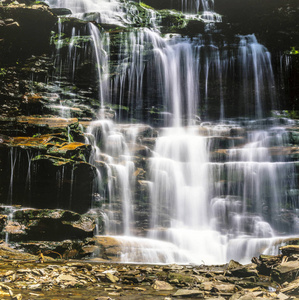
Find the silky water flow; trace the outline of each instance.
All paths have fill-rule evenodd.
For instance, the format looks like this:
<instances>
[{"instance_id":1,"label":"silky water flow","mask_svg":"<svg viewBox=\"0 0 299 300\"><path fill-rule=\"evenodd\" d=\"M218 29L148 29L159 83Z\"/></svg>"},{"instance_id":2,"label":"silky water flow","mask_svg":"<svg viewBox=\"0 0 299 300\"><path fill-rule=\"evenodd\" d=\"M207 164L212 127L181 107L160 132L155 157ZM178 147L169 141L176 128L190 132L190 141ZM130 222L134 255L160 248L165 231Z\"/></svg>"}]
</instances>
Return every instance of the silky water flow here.
<instances>
[{"instance_id":1,"label":"silky water flow","mask_svg":"<svg viewBox=\"0 0 299 300\"><path fill-rule=\"evenodd\" d=\"M223 47L213 41L213 34L196 36L192 39L178 35L161 35L159 31L159 18L154 11L148 8L147 13L149 28L131 28L119 34L118 55L113 74L109 63L111 47L109 33L101 32L95 24L89 23L87 30L97 71L97 79L101 108L98 114L99 120L92 122L87 133L87 142L93 145L94 153L91 162L98 167L98 190L101 198L109 199L102 205L105 217L106 234L115 237L123 247L119 259L124 262L217 264L226 262L231 259L247 262L260 252L271 253L279 241L299 229L296 222L287 232L279 222L279 210L288 205L294 210L299 206L296 194L295 163L276 153L289 143L289 137L283 125L291 126L293 122L286 120L281 126L273 119L266 119L265 112L276 105L275 85L270 53L259 43L254 35L236 36L234 44ZM136 109L136 119L143 121L142 109L146 106L150 109L153 97L160 108L162 123L147 165L145 183L149 192L149 225L142 237L137 236L136 220L136 181L135 174L138 169L134 162L135 151L139 144L138 132L143 125L135 124L121 124L121 108L125 103L130 110ZM89 0L69 1L49 0L51 7L68 7L76 17L89 21L93 12L95 21L108 24L128 26L133 23L132 8L126 1ZM213 11L213 1L201 1L181 0L181 10L190 18L202 10L201 18L207 23L220 22L221 18ZM235 93L240 95L237 114L247 117L240 120L227 118L227 113L230 109L227 91L232 73L237 73L238 81ZM56 51L57 65L67 64L71 74L75 71L78 56L71 47L66 62ZM105 103L117 103L116 122L104 119ZM103 171L107 177L107 188L100 187ZM209 113L215 110L209 99L217 99L217 113ZM205 122L201 121L200 111L205 113Z\"/></svg>"}]
</instances>

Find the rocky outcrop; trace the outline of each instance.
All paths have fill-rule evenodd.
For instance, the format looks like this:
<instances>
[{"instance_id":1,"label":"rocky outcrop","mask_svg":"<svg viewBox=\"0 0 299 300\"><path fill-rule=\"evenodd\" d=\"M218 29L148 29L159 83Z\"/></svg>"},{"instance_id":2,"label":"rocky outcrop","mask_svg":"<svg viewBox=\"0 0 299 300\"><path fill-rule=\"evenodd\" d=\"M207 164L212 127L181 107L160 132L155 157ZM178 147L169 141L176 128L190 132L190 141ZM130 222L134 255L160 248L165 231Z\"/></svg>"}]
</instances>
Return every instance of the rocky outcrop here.
<instances>
[{"instance_id":1,"label":"rocky outcrop","mask_svg":"<svg viewBox=\"0 0 299 300\"><path fill-rule=\"evenodd\" d=\"M19 120L21 124L23 120L30 127L31 124L36 127L43 126L49 127L54 131L58 128L64 128L67 133L40 135L33 137L19 137L3 139L0 145L0 154L1 176L0 191L3 202L7 204L17 204L39 208L57 208L68 209L82 213L86 212L91 206L94 180L97 176L95 167L87 163L89 159L92 146L77 142L68 141L72 138L70 127L72 123L61 119L40 119L28 118Z\"/></svg>"},{"instance_id":2,"label":"rocky outcrop","mask_svg":"<svg viewBox=\"0 0 299 300\"><path fill-rule=\"evenodd\" d=\"M17 62L15 61L22 60L33 55L40 55L44 53L48 53L50 49L50 44L49 44L51 32L57 20L57 18L49 9L47 5L43 4L35 4L27 7L25 4L10 4L0 6L0 35L1 39L0 42L0 53L1 51L0 65Z\"/></svg>"},{"instance_id":3,"label":"rocky outcrop","mask_svg":"<svg viewBox=\"0 0 299 300\"><path fill-rule=\"evenodd\" d=\"M35 209L22 209L14 212L12 218L7 223L4 229L4 233L8 233L10 241L60 241L68 239L83 239L92 236L95 229L95 220L87 216L80 215L74 212L55 209L56 210L45 209L41 210Z\"/></svg>"}]
</instances>

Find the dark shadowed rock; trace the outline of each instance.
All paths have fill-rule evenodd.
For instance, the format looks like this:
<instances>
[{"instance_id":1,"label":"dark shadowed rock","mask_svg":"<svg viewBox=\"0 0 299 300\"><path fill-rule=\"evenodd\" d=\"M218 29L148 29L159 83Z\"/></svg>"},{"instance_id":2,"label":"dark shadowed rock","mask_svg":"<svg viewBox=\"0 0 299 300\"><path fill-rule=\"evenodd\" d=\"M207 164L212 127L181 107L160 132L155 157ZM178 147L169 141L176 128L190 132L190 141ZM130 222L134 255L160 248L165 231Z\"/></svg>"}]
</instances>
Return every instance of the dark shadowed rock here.
<instances>
[{"instance_id":1,"label":"dark shadowed rock","mask_svg":"<svg viewBox=\"0 0 299 300\"><path fill-rule=\"evenodd\" d=\"M50 9L53 14L59 16L68 15L72 14L72 11L70 9L64 8L52 8Z\"/></svg>"},{"instance_id":2,"label":"dark shadowed rock","mask_svg":"<svg viewBox=\"0 0 299 300\"><path fill-rule=\"evenodd\" d=\"M284 262L274 268L273 269L271 273L271 278L276 281L279 282L292 281L297 278L299 271L299 261L287 261L289 262Z\"/></svg>"},{"instance_id":3,"label":"dark shadowed rock","mask_svg":"<svg viewBox=\"0 0 299 300\"><path fill-rule=\"evenodd\" d=\"M67 239L83 239L92 236L95 228L95 222L92 218L69 211L54 209L56 210L44 209L25 209L16 211L13 216L13 221L7 224L4 230L5 232L9 233L10 240L35 241L61 241Z\"/></svg>"},{"instance_id":4,"label":"dark shadowed rock","mask_svg":"<svg viewBox=\"0 0 299 300\"><path fill-rule=\"evenodd\" d=\"M0 34L3 39L2 43L0 43L0 64L5 64L16 61L18 59L24 59L32 55L40 55L49 52L50 48L49 39L50 41L51 30L53 29L57 19L45 4L38 4L26 7L24 5L12 4L7 6L0 6L0 16L2 20L9 19L13 21L5 22L4 26L0 26Z\"/></svg>"}]
</instances>

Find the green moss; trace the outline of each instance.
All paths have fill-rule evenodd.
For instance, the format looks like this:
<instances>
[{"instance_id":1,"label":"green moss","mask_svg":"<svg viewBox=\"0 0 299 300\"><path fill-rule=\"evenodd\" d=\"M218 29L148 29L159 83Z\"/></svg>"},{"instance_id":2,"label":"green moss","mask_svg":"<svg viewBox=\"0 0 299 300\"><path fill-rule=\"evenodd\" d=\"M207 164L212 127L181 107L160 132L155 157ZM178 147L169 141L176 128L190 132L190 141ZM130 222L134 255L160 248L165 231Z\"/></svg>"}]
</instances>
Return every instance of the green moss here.
<instances>
[{"instance_id":1,"label":"green moss","mask_svg":"<svg viewBox=\"0 0 299 300\"><path fill-rule=\"evenodd\" d=\"M0 68L0 77L5 77L6 76L8 71L7 70L6 68Z\"/></svg>"},{"instance_id":2,"label":"green moss","mask_svg":"<svg viewBox=\"0 0 299 300\"><path fill-rule=\"evenodd\" d=\"M193 283L195 280L195 278L191 276L179 273L169 273L168 276L168 280L176 280L180 283Z\"/></svg>"},{"instance_id":3,"label":"green moss","mask_svg":"<svg viewBox=\"0 0 299 300\"><path fill-rule=\"evenodd\" d=\"M286 117L292 119L299 119L299 111L297 110L286 110L282 111L284 117ZM280 117L280 116L281 115L277 116Z\"/></svg>"},{"instance_id":4,"label":"green moss","mask_svg":"<svg viewBox=\"0 0 299 300\"><path fill-rule=\"evenodd\" d=\"M108 106L113 110L122 110L129 111L129 107L121 105L115 104L110 104L106 105Z\"/></svg>"},{"instance_id":5,"label":"green moss","mask_svg":"<svg viewBox=\"0 0 299 300\"><path fill-rule=\"evenodd\" d=\"M299 54L299 51L294 48L296 47L292 47L290 53L292 55L294 55Z\"/></svg>"},{"instance_id":6,"label":"green moss","mask_svg":"<svg viewBox=\"0 0 299 300\"><path fill-rule=\"evenodd\" d=\"M299 55L299 51L294 48L296 47L291 47L291 50L289 51L285 51L285 54L288 55L293 55L291 56L295 55Z\"/></svg>"},{"instance_id":7,"label":"green moss","mask_svg":"<svg viewBox=\"0 0 299 300\"><path fill-rule=\"evenodd\" d=\"M140 4L140 6L146 9L150 9L154 10L154 8L142 2L138 3Z\"/></svg>"}]
</instances>

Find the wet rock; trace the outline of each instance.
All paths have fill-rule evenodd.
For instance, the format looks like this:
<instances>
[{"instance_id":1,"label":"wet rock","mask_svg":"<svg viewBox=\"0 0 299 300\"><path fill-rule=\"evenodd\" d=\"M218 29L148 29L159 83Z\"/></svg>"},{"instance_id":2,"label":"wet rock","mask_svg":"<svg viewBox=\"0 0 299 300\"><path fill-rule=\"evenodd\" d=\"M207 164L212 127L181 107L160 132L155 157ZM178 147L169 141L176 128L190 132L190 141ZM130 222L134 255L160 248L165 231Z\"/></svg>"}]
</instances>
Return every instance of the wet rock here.
<instances>
[{"instance_id":1,"label":"wet rock","mask_svg":"<svg viewBox=\"0 0 299 300\"><path fill-rule=\"evenodd\" d=\"M74 160L88 161L90 156L91 146L83 143L69 141L70 137L66 136L62 133L58 134L38 135L33 137L18 137L12 138L6 143L7 147L21 148L37 154L45 154L53 156L57 156Z\"/></svg>"},{"instance_id":2,"label":"wet rock","mask_svg":"<svg viewBox=\"0 0 299 300\"><path fill-rule=\"evenodd\" d=\"M20 248L32 254L37 254L41 252L45 255L55 258L68 259L78 259L91 256L97 253L98 247L94 246L88 239L83 241L75 240L65 240L61 242L55 241L26 242L19 243Z\"/></svg>"},{"instance_id":3,"label":"wet rock","mask_svg":"<svg viewBox=\"0 0 299 300\"><path fill-rule=\"evenodd\" d=\"M93 235L93 231L95 228L95 221L86 216L82 216L74 212L61 210L37 209L23 209L15 212L13 218L21 225L21 230L6 231L10 233L10 240L18 240L27 241L31 240L40 241L56 241L68 239L83 239ZM10 229L9 225L7 230Z\"/></svg>"},{"instance_id":4,"label":"wet rock","mask_svg":"<svg viewBox=\"0 0 299 300\"><path fill-rule=\"evenodd\" d=\"M272 279L278 282L292 281L293 280L297 277L299 270L299 261L291 261L287 262L284 262L277 266L272 269L271 276Z\"/></svg>"},{"instance_id":5,"label":"wet rock","mask_svg":"<svg viewBox=\"0 0 299 300\"><path fill-rule=\"evenodd\" d=\"M23 5L13 4L0 7L0 13L1 19L7 19L5 26L0 27L0 31L3 41L0 45L0 54L1 52L0 64L11 62L14 62L19 59L24 59L33 55L39 55L49 51L50 49L49 41L52 30L57 19L51 12L47 6L42 4L25 7ZM11 20L8 23L8 18Z\"/></svg>"},{"instance_id":6,"label":"wet rock","mask_svg":"<svg viewBox=\"0 0 299 300\"><path fill-rule=\"evenodd\" d=\"M52 8L50 9L52 13L58 16L68 15L72 14L72 11L70 9L64 8Z\"/></svg>"},{"instance_id":7,"label":"wet rock","mask_svg":"<svg viewBox=\"0 0 299 300\"><path fill-rule=\"evenodd\" d=\"M79 125L77 118L70 118L52 117L36 117L18 116L16 117L0 117L0 133L10 136L23 136L27 137L32 136L39 134L60 133L64 132L67 133L74 134L73 130L77 130Z\"/></svg>"},{"instance_id":8,"label":"wet rock","mask_svg":"<svg viewBox=\"0 0 299 300\"><path fill-rule=\"evenodd\" d=\"M260 274L269 276L271 272L274 267L281 263L282 259L282 255L275 256L265 255L260 255L259 258L254 257L252 260L253 263L257 265L257 269Z\"/></svg>"},{"instance_id":9,"label":"wet rock","mask_svg":"<svg viewBox=\"0 0 299 300\"><path fill-rule=\"evenodd\" d=\"M12 240L22 238L22 236L26 234L26 226L21 224L18 222L8 221L7 224L4 229L4 232L9 235L9 236Z\"/></svg>"},{"instance_id":10,"label":"wet rock","mask_svg":"<svg viewBox=\"0 0 299 300\"><path fill-rule=\"evenodd\" d=\"M256 269L256 265L254 264L244 266L239 264L239 267L237 262L230 261L228 268L231 274L236 277L247 277L258 276L258 272Z\"/></svg>"},{"instance_id":11,"label":"wet rock","mask_svg":"<svg viewBox=\"0 0 299 300\"><path fill-rule=\"evenodd\" d=\"M85 156L88 157L90 152L90 148L84 144L73 142L69 143L60 135L46 136L48 135L31 138L24 138L20 137L11 139L5 143L0 143L0 174L2 179L0 183L0 195L10 204L18 204L26 207L47 208L57 208L73 210L80 213L84 213L90 209L92 200L94 180L97 176L96 168L85 162ZM11 159L15 162L13 169L10 163ZM53 155L45 155L49 152ZM13 171L18 169L18 173Z\"/></svg>"},{"instance_id":12,"label":"wet rock","mask_svg":"<svg viewBox=\"0 0 299 300\"><path fill-rule=\"evenodd\" d=\"M5 215L0 215L0 231L2 231L5 225L7 220L7 216Z\"/></svg>"},{"instance_id":13,"label":"wet rock","mask_svg":"<svg viewBox=\"0 0 299 300\"><path fill-rule=\"evenodd\" d=\"M142 141L141 140L141 139L146 138L157 137L157 133L151 126L144 124L131 124L129 125L119 125L120 129L120 131L124 133L126 137L130 140L135 140L138 142Z\"/></svg>"},{"instance_id":14,"label":"wet rock","mask_svg":"<svg viewBox=\"0 0 299 300\"><path fill-rule=\"evenodd\" d=\"M6 243L0 242L0 255L2 263L7 259L11 261L24 260L24 261L28 260L35 261L38 259L38 256L22 252L19 251L8 246ZM5 272L4 276L8 278L6 279L14 281L15 280L14 271L8 270L10 271ZM46 257L45 256L45 261L52 261L52 258Z\"/></svg>"},{"instance_id":15,"label":"wet rock","mask_svg":"<svg viewBox=\"0 0 299 300\"><path fill-rule=\"evenodd\" d=\"M117 240L112 237L104 236L97 236L92 239L95 241L95 245L99 247L99 253L101 258L106 259L111 259L115 260L119 255L121 252L121 243Z\"/></svg>"},{"instance_id":16,"label":"wet rock","mask_svg":"<svg viewBox=\"0 0 299 300\"><path fill-rule=\"evenodd\" d=\"M286 246L280 247L279 249L282 253L283 256L290 256L294 254L299 254L299 245L288 245Z\"/></svg>"}]
</instances>

